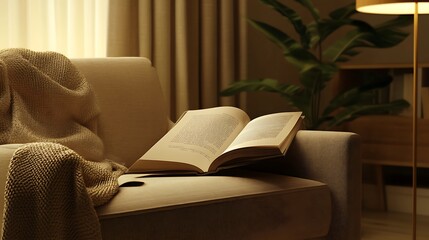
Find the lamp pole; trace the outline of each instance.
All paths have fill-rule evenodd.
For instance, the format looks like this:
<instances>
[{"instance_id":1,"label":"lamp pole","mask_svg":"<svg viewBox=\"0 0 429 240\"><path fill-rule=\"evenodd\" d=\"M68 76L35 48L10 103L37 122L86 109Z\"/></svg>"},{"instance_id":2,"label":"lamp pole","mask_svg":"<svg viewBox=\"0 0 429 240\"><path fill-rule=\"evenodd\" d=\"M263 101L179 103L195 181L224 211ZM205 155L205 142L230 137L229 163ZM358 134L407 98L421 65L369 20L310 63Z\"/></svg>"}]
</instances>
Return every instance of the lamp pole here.
<instances>
[{"instance_id":1,"label":"lamp pole","mask_svg":"<svg viewBox=\"0 0 429 240\"><path fill-rule=\"evenodd\" d=\"M417 220L417 165L417 134L418 100L419 99L418 92L418 30L418 25L419 21L418 10L418 0L414 0L414 13L413 36L413 112L412 135L412 197L412 239L416 240Z\"/></svg>"}]
</instances>

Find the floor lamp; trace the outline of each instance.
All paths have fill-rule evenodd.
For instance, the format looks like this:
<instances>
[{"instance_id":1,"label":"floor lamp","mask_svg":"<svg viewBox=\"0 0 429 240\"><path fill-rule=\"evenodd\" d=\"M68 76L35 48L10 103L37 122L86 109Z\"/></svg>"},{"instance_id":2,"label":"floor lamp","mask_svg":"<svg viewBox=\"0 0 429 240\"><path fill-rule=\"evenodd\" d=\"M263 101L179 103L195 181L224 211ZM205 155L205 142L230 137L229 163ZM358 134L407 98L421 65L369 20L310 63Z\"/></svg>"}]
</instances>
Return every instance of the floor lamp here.
<instances>
[{"instance_id":1,"label":"floor lamp","mask_svg":"<svg viewBox=\"0 0 429 240\"><path fill-rule=\"evenodd\" d=\"M416 207L416 181L417 159L417 108L418 104L417 88L419 87L417 83L418 75L418 14L425 14L429 13L429 0L356 0L356 8L359 12L379 14L414 14L413 47L413 110L412 119L413 117L412 130L412 157L413 197L413 205L412 209L413 219L413 231L412 229L413 239L416 239Z\"/></svg>"}]
</instances>

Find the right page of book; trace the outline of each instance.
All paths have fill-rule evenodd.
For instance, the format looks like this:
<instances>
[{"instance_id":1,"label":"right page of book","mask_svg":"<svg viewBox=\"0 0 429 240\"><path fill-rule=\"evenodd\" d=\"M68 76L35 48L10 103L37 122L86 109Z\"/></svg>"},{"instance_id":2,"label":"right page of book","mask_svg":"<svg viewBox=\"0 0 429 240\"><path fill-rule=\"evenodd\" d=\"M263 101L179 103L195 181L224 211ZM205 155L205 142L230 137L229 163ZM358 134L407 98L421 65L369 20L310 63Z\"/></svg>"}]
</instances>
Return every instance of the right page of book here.
<instances>
[{"instance_id":1,"label":"right page of book","mask_svg":"<svg viewBox=\"0 0 429 240\"><path fill-rule=\"evenodd\" d=\"M286 151L288 139L294 137L296 132L293 131L297 123L300 127L301 112L285 112L281 113L270 114L256 118L249 122L242 131L226 150L225 152L231 151L239 148L260 147L278 147L283 154Z\"/></svg>"},{"instance_id":2,"label":"right page of book","mask_svg":"<svg viewBox=\"0 0 429 240\"><path fill-rule=\"evenodd\" d=\"M302 121L301 112L286 112L282 113L277 113L263 116L250 121L231 144L223 153L220 157L215 160L210 167L208 171L215 171L221 168L227 168L247 164L253 161L276 157L284 155L301 126Z\"/></svg>"}]
</instances>

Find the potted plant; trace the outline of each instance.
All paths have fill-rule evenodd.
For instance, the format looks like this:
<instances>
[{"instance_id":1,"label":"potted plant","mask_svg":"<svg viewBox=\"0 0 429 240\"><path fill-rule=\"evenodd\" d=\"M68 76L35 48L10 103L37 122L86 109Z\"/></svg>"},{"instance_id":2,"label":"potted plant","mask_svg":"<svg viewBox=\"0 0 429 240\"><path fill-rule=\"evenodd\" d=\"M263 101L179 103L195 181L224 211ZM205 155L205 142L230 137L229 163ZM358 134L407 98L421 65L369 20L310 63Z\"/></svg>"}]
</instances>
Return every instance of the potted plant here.
<instances>
[{"instance_id":1,"label":"potted plant","mask_svg":"<svg viewBox=\"0 0 429 240\"><path fill-rule=\"evenodd\" d=\"M332 99L323 111L320 108L320 100L321 92L338 71L338 64L348 61L352 57L359 54L359 48L387 48L395 46L404 40L409 34L402 29L412 23L412 16L398 16L374 26L364 21L353 18L356 12L354 2L331 12L327 18L322 18L311 0L295 0L302 6L309 11L313 19L310 23L305 24L295 10L276 0L260 0L265 4L272 8L284 17L286 22L292 25L300 39L295 39L288 34L267 23L255 20L248 20L251 25L259 30L282 50L285 60L299 70L299 84L285 83L269 78L253 80L245 80L234 82L220 93L224 96L230 96L241 92L260 91L272 92L281 95L289 103L304 113L305 117L305 125L307 129L313 129L330 128L364 115L375 114L397 111L410 106L405 100L397 100L382 104L374 104L369 101L373 96L374 89L387 87L391 81L391 77L385 76L340 93ZM349 26L353 28L328 45L325 41L329 36L344 26Z\"/></svg>"}]
</instances>

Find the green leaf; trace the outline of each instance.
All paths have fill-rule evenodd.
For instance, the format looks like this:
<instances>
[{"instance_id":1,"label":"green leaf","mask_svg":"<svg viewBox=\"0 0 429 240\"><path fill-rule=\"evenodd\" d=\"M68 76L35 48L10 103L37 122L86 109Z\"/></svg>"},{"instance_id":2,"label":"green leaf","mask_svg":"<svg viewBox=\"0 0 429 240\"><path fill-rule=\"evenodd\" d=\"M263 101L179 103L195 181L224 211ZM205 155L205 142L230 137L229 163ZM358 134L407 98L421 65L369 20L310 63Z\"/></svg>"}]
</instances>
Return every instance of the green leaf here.
<instances>
[{"instance_id":1,"label":"green leaf","mask_svg":"<svg viewBox=\"0 0 429 240\"><path fill-rule=\"evenodd\" d=\"M295 1L299 3L303 6L310 12L312 16L316 21L320 19L320 15L318 10L313 4L311 0L297 0Z\"/></svg>"},{"instance_id":2,"label":"green leaf","mask_svg":"<svg viewBox=\"0 0 429 240\"><path fill-rule=\"evenodd\" d=\"M355 2L351 2L350 4L346 5L343 7L341 7L332 11L329 15L331 19L339 20L349 18L357 12L355 8Z\"/></svg>"},{"instance_id":3,"label":"green leaf","mask_svg":"<svg viewBox=\"0 0 429 240\"><path fill-rule=\"evenodd\" d=\"M358 27L366 24L366 23L359 20L351 19L322 19L318 22L315 22L311 23L307 26L308 32L309 30L312 34L312 38L310 41L310 47L313 47L317 40L323 41L329 36L337 30L342 27L347 25L352 26Z\"/></svg>"},{"instance_id":4,"label":"green leaf","mask_svg":"<svg viewBox=\"0 0 429 240\"><path fill-rule=\"evenodd\" d=\"M263 78L265 79L249 80L243 80L232 83L229 87L219 93L223 96L229 96L237 94L243 92L253 92L260 91L271 92L279 94L284 97L288 97L296 95L304 89L300 86L292 84L281 83L277 80L269 78Z\"/></svg>"},{"instance_id":5,"label":"green leaf","mask_svg":"<svg viewBox=\"0 0 429 240\"><path fill-rule=\"evenodd\" d=\"M308 68L304 68L300 73L300 81L303 85L304 86L309 89L313 89L317 85L319 89L318 90L319 93L325 86L327 81L329 81L334 75L338 70L336 66L332 64L326 64L320 63L320 64L309 66ZM316 92L312 91L313 95ZM320 82L315 82L318 81Z\"/></svg>"},{"instance_id":6,"label":"green leaf","mask_svg":"<svg viewBox=\"0 0 429 240\"><path fill-rule=\"evenodd\" d=\"M237 94L243 92L259 92L257 91L270 92L280 94L284 98L292 105L303 112L308 115L309 109L309 94L300 86L292 84L280 83L276 79L266 78L264 79L250 80L246 80L238 81L233 83L227 88L220 92L220 95L225 96L229 96Z\"/></svg>"},{"instance_id":7,"label":"green leaf","mask_svg":"<svg viewBox=\"0 0 429 240\"><path fill-rule=\"evenodd\" d=\"M388 48L396 45L403 41L408 35L408 33L391 29L379 29L381 30L377 30L375 34L373 35L368 36L367 41L371 42L366 46L369 47L384 48Z\"/></svg>"},{"instance_id":8,"label":"green leaf","mask_svg":"<svg viewBox=\"0 0 429 240\"><path fill-rule=\"evenodd\" d=\"M393 28L396 29L405 27L409 26L413 24L413 16L407 15L400 15L392 19L382 23L376 27L379 29Z\"/></svg>"},{"instance_id":9,"label":"green leaf","mask_svg":"<svg viewBox=\"0 0 429 240\"><path fill-rule=\"evenodd\" d=\"M292 9L288 7L276 0L261 0L262 2L271 7L283 16L287 18L293 26L296 32L300 35L301 43L304 47L304 48L308 48L310 39L309 33L307 31L306 27L302 21L301 17Z\"/></svg>"},{"instance_id":10,"label":"green leaf","mask_svg":"<svg viewBox=\"0 0 429 240\"><path fill-rule=\"evenodd\" d=\"M387 74L378 74L375 72L370 72L366 74L365 75L366 82L364 80L360 86L358 86L359 91L362 92L371 91L375 89L381 89L389 86L393 79L391 75Z\"/></svg>"},{"instance_id":11,"label":"green leaf","mask_svg":"<svg viewBox=\"0 0 429 240\"><path fill-rule=\"evenodd\" d=\"M350 31L344 36L338 40L324 51L323 56L330 61L334 62L348 60L349 58L348 53L356 48L360 48L364 47L371 48L386 48L395 46L404 40L409 34L398 29L398 27L402 27L409 23L408 18L398 17L380 25L375 28L364 22L355 20L350 23L356 27L356 29Z\"/></svg>"},{"instance_id":12,"label":"green leaf","mask_svg":"<svg viewBox=\"0 0 429 240\"><path fill-rule=\"evenodd\" d=\"M304 89L300 88L298 89L291 89L291 91L284 91L284 94L282 94L282 98L283 96L289 104L290 104L301 111L302 111L305 116L309 116L311 112L309 101L310 98L309 98ZM292 94L291 95L292 91L293 91L294 93Z\"/></svg>"},{"instance_id":13,"label":"green leaf","mask_svg":"<svg viewBox=\"0 0 429 240\"><path fill-rule=\"evenodd\" d=\"M329 121L328 126L332 127L333 126L337 126L342 124L345 122L353 120L361 116L368 115L385 114L393 112L399 111L407 107L409 107L409 103L402 99L400 100L396 100L389 103L384 104L364 105L355 105L344 109L344 110L337 114Z\"/></svg>"},{"instance_id":14,"label":"green leaf","mask_svg":"<svg viewBox=\"0 0 429 240\"><path fill-rule=\"evenodd\" d=\"M309 36L311 36L309 42L309 48L313 48L318 44L322 42L323 40L320 33L320 22L313 22L307 25L307 31L309 32Z\"/></svg>"},{"instance_id":15,"label":"green leaf","mask_svg":"<svg viewBox=\"0 0 429 240\"><path fill-rule=\"evenodd\" d=\"M338 95L333 99L325 109L322 115L328 115L334 111L342 107L357 103L361 97L361 93L358 88L353 88Z\"/></svg>"},{"instance_id":16,"label":"green leaf","mask_svg":"<svg viewBox=\"0 0 429 240\"><path fill-rule=\"evenodd\" d=\"M281 93L281 88L280 90L278 85L279 85L277 80L268 78L264 78L266 79L250 80L246 80L238 81L233 83L227 88L223 90L219 93L223 96L229 96L237 94L242 92L263 91L274 92Z\"/></svg>"},{"instance_id":17,"label":"green leaf","mask_svg":"<svg viewBox=\"0 0 429 240\"><path fill-rule=\"evenodd\" d=\"M378 89L385 88L391 83L392 79L390 76L382 76L374 75L378 80L364 82L363 84L357 87L349 89L341 93L334 97L325 109L322 115L326 116L330 114L340 108L344 108L364 102L373 97L373 90Z\"/></svg>"},{"instance_id":18,"label":"green leaf","mask_svg":"<svg viewBox=\"0 0 429 240\"><path fill-rule=\"evenodd\" d=\"M365 41L371 34L375 34L375 30L367 23L361 22L359 27L357 29L349 31L345 36L339 39L326 49L323 53L324 59L328 59L328 61L335 62L342 56L344 52L347 52L351 50L355 47L368 45Z\"/></svg>"},{"instance_id":19,"label":"green leaf","mask_svg":"<svg viewBox=\"0 0 429 240\"><path fill-rule=\"evenodd\" d=\"M262 32L273 42L277 45L282 48L285 59L292 64L300 69L314 65L318 65L318 60L312 53L305 49L291 37L282 31L268 24L259 21L249 20L249 21L254 27Z\"/></svg>"}]
</instances>

